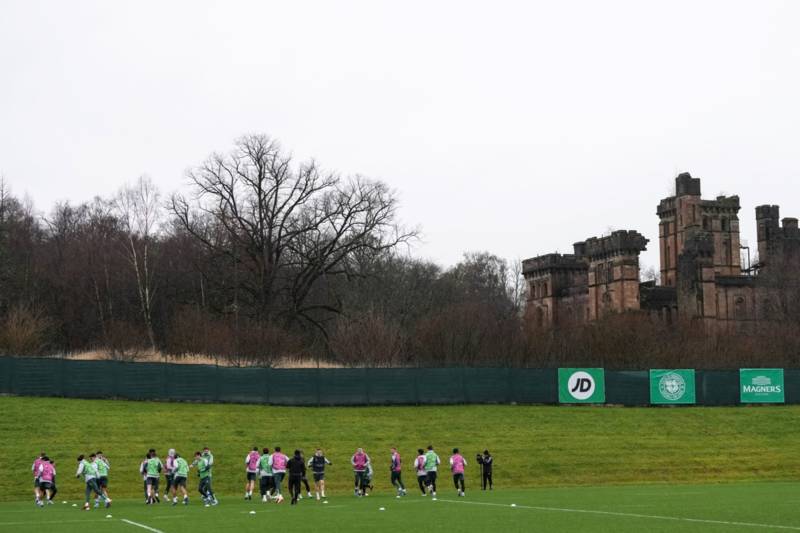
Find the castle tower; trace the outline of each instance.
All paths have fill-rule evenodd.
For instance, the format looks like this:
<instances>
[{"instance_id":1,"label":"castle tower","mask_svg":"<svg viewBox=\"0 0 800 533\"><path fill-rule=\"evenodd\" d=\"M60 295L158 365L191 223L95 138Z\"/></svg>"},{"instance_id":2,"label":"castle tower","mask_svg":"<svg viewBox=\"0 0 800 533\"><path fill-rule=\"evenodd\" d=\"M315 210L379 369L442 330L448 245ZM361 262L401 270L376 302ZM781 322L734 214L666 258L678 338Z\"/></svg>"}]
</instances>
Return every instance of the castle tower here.
<instances>
[{"instance_id":1,"label":"castle tower","mask_svg":"<svg viewBox=\"0 0 800 533\"><path fill-rule=\"evenodd\" d=\"M678 265L679 257L684 251L689 233L699 230L706 232L710 243L713 247L711 265L717 276L740 276L741 270L739 225L738 213L740 205L738 196L719 196L714 200L701 200L701 192L700 179L691 177L690 173L682 173L676 179L676 194L661 201L657 209L657 213L660 219L659 228L659 236L661 283L666 286L677 287Z\"/></svg>"},{"instance_id":2,"label":"castle tower","mask_svg":"<svg viewBox=\"0 0 800 533\"><path fill-rule=\"evenodd\" d=\"M647 239L638 232L621 230L605 237L588 239L585 243L585 251L588 262L588 320L596 320L607 314L640 309L639 280L639 254L646 249Z\"/></svg>"},{"instance_id":3,"label":"castle tower","mask_svg":"<svg viewBox=\"0 0 800 533\"><path fill-rule=\"evenodd\" d=\"M757 238L758 246L759 263L767 265L770 261L771 243L779 236L780 230L780 209L778 205L762 205L756 207Z\"/></svg>"},{"instance_id":4,"label":"castle tower","mask_svg":"<svg viewBox=\"0 0 800 533\"><path fill-rule=\"evenodd\" d=\"M581 322L585 321L584 304L580 301L585 298L588 265L582 255L582 243L575 243L576 254L547 254L523 261L523 274L528 285L528 294L526 310L526 318L536 330L548 330L556 326L572 322ZM573 305L563 306L564 301L574 301Z\"/></svg>"}]
</instances>

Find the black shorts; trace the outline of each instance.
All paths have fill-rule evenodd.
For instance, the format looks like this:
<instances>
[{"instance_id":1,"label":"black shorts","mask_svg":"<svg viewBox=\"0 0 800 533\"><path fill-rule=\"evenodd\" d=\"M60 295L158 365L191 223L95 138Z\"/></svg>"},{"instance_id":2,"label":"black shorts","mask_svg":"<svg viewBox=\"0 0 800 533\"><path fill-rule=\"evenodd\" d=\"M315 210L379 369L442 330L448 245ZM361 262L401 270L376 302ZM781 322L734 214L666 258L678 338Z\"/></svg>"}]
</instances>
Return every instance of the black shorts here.
<instances>
[{"instance_id":1,"label":"black shorts","mask_svg":"<svg viewBox=\"0 0 800 533\"><path fill-rule=\"evenodd\" d=\"M246 476L247 481L255 481L257 477L257 473L255 472L248 472L247 471Z\"/></svg>"},{"instance_id":2,"label":"black shorts","mask_svg":"<svg viewBox=\"0 0 800 533\"><path fill-rule=\"evenodd\" d=\"M172 485L175 487L186 487L187 479L186 477L182 476L175 476L172 481Z\"/></svg>"},{"instance_id":3,"label":"black shorts","mask_svg":"<svg viewBox=\"0 0 800 533\"><path fill-rule=\"evenodd\" d=\"M462 473L454 473L453 476L454 481L464 480L464 474Z\"/></svg>"},{"instance_id":4,"label":"black shorts","mask_svg":"<svg viewBox=\"0 0 800 533\"><path fill-rule=\"evenodd\" d=\"M436 482L437 476L437 471L428 471L426 475L426 479L428 484L431 484Z\"/></svg>"},{"instance_id":5,"label":"black shorts","mask_svg":"<svg viewBox=\"0 0 800 533\"><path fill-rule=\"evenodd\" d=\"M42 490L48 490L52 489L53 486L51 482L45 481L40 481L38 485L38 487Z\"/></svg>"},{"instance_id":6,"label":"black shorts","mask_svg":"<svg viewBox=\"0 0 800 533\"><path fill-rule=\"evenodd\" d=\"M158 486L159 482L159 478L155 477L152 477L148 476L145 481L146 485L149 485Z\"/></svg>"},{"instance_id":7,"label":"black shorts","mask_svg":"<svg viewBox=\"0 0 800 533\"><path fill-rule=\"evenodd\" d=\"M102 476L97 478L97 482L99 487L102 488L108 488L108 477L106 476Z\"/></svg>"},{"instance_id":8,"label":"black shorts","mask_svg":"<svg viewBox=\"0 0 800 533\"><path fill-rule=\"evenodd\" d=\"M325 473L323 472L318 472L320 473L314 472L313 474L313 478L315 482L325 481L324 480L325 476Z\"/></svg>"},{"instance_id":9,"label":"black shorts","mask_svg":"<svg viewBox=\"0 0 800 533\"><path fill-rule=\"evenodd\" d=\"M40 487L40 478L38 477L37 476L34 480L34 487L36 488Z\"/></svg>"},{"instance_id":10,"label":"black shorts","mask_svg":"<svg viewBox=\"0 0 800 533\"><path fill-rule=\"evenodd\" d=\"M399 471L393 471L395 470L391 471L391 481L393 482L401 479L401 472Z\"/></svg>"},{"instance_id":11,"label":"black shorts","mask_svg":"<svg viewBox=\"0 0 800 533\"><path fill-rule=\"evenodd\" d=\"M165 477L166 482L167 486L166 490L169 490L174 484L174 475L172 474L166 474Z\"/></svg>"}]
</instances>

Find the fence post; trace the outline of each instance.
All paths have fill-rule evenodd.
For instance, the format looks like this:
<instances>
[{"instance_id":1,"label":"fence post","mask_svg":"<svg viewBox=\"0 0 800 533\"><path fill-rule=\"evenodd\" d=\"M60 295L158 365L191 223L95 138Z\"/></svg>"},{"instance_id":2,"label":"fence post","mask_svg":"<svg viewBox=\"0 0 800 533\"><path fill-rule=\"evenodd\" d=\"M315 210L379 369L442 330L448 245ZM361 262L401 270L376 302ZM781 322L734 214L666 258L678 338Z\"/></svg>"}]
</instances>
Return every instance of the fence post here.
<instances>
[{"instance_id":1,"label":"fence post","mask_svg":"<svg viewBox=\"0 0 800 533\"><path fill-rule=\"evenodd\" d=\"M317 365L315 376L316 395L317 399L317 407L321 406L321 386L322 372L318 364ZM319 362L317 359L317 364Z\"/></svg>"},{"instance_id":2,"label":"fence post","mask_svg":"<svg viewBox=\"0 0 800 533\"><path fill-rule=\"evenodd\" d=\"M217 361L215 359L215 384L214 395L215 393L214 399L215 403L219 403L220 393L220 368Z\"/></svg>"},{"instance_id":3,"label":"fence post","mask_svg":"<svg viewBox=\"0 0 800 533\"><path fill-rule=\"evenodd\" d=\"M267 404L271 404L271 387L273 368L269 367L265 369L266 377L265 381L266 385L266 395L265 399Z\"/></svg>"},{"instance_id":4,"label":"fence post","mask_svg":"<svg viewBox=\"0 0 800 533\"><path fill-rule=\"evenodd\" d=\"M59 397L65 397L64 386L65 380L66 358L61 356L60 361L60 392Z\"/></svg>"},{"instance_id":5,"label":"fence post","mask_svg":"<svg viewBox=\"0 0 800 533\"><path fill-rule=\"evenodd\" d=\"M516 390L514 384L512 369L510 367L506 367L506 403L517 403Z\"/></svg>"},{"instance_id":6,"label":"fence post","mask_svg":"<svg viewBox=\"0 0 800 533\"><path fill-rule=\"evenodd\" d=\"M9 365L9 388L8 392L12 394L16 394L15 387L16 364L16 357L11 357Z\"/></svg>"},{"instance_id":7,"label":"fence post","mask_svg":"<svg viewBox=\"0 0 800 533\"><path fill-rule=\"evenodd\" d=\"M421 370L419 366L414 369L414 399L415 405L420 405L419 377L421 372Z\"/></svg>"},{"instance_id":8,"label":"fence post","mask_svg":"<svg viewBox=\"0 0 800 533\"><path fill-rule=\"evenodd\" d=\"M168 375L167 377L168 369L167 363L162 362L161 365L162 369L161 376L161 398L164 400L168 400L168 390L169 390L167 385L168 381Z\"/></svg>"},{"instance_id":9,"label":"fence post","mask_svg":"<svg viewBox=\"0 0 800 533\"><path fill-rule=\"evenodd\" d=\"M365 394L365 401L366 405L371 405L370 395L369 372L369 368L364 367L364 372Z\"/></svg>"}]
</instances>

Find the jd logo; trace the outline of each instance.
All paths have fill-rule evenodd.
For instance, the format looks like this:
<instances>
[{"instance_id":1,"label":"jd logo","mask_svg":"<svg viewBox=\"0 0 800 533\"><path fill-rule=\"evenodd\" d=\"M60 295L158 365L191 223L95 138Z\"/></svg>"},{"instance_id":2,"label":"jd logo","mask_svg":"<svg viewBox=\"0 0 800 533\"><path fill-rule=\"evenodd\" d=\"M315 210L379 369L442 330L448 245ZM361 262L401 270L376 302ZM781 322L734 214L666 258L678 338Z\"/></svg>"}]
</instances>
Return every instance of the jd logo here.
<instances>
[{"instance_id":1,"label":"jd logo","mask_svg":"<svg viewBox=\"0 0 800 533\"><path fill-rule=\"evenodd\" d=\"M593 378L589 373L582 371L574 372L569 378L568 383L568 389L571 396L578 400L585 400L590 398L595 392L595 382Z\"/></svg>"}]
</instances>

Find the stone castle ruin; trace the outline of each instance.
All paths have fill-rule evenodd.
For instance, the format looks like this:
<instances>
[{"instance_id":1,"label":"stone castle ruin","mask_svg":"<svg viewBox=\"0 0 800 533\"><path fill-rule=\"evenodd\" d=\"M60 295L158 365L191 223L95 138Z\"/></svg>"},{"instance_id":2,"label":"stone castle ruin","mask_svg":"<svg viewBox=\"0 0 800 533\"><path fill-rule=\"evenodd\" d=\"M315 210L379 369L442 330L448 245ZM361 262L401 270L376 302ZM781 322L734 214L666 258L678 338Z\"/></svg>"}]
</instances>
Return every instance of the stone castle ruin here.
<instances>
[{"instance_id":1,"label":"stone castle ruin","mask_svg":"<svg viewBox=\"0 0 800 533\"><path fill-rule=\"evenodd\" d=\"M702 200L700 180L682 172L676 179L676 194L660 201L656 212L659 218L660 284L653 281L640 282L639 254L646 249L649 240L635 230L621 230L602 237L595 237L573 244L573 254L552 253L523 260L523 273L528 285L527 317L535 328L544 330L590 322L612 313L639 312L669 322L681 319L699 322L708 328L725 331L749 331L762 321L777 320L800 305L789 291L800 283L800 232L797 218L780 218L778 205L765 205L756 207L758 249L756 262L742 266L742 251L751 252L740 244L738 213L740 209L739 196L719 196L713 200Z\"/></svg>"}]
</instances>

